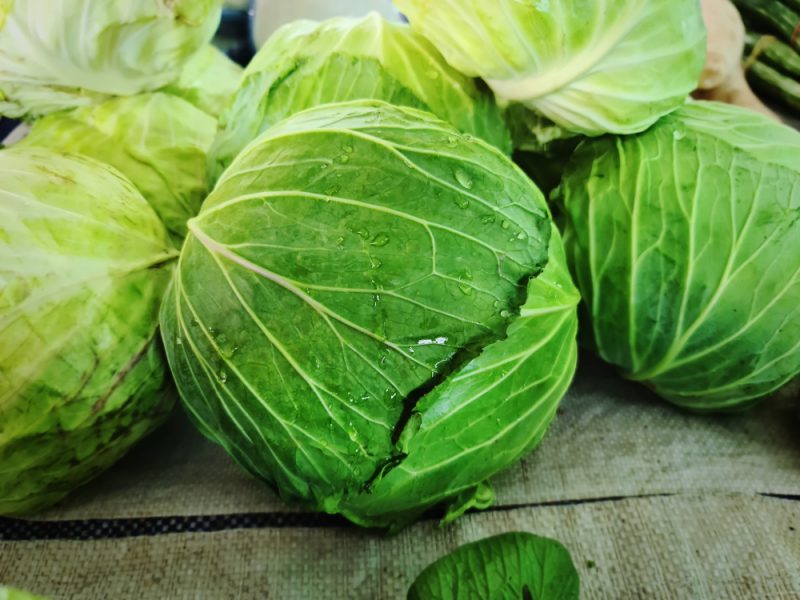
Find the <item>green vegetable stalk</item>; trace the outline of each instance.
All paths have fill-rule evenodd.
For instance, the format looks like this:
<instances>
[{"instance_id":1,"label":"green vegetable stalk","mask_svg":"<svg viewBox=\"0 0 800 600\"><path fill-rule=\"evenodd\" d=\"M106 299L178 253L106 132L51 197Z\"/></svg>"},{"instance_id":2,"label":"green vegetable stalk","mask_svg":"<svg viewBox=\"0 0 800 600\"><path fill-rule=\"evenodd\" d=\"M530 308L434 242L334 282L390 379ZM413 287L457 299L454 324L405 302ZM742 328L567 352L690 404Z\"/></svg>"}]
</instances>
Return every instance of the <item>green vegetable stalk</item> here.
<instances>
[{"instance_id":1,"label":"green vegetable stalk","mask_svg":"<svg viewBox=\"0 0 800 600\"><path fill-rule=\"evenodd\" d=\"M744 65L745 71L755 62L761 62L778 71L800 81L800 53L781 40L771 35L764 35L752 32L748 32L746 36L746 54Z\"/></svg>"},{"instance_id":2,"label":"green vegetable stalk","mask_svg":"<svg viewBox=\"0 0 800 600\"><path fill-rule=\"evenodd\" d=\"M747 68L747 79L758 92L800 113L800 82L785 75L768 65L757 60Z\"/></svg>"},{"instance_id":3,"label":"green vegetable stalk","mask_svg":"<svg viewBox=\"0 0 800 600\"><path fill-rule=\"evenodd\" d=\"M800 41L797 36L800 26L800 13L794 10L779 0L732 0L740 11L746 23L756 29L762 30L779 36L794 48L800 47Z\"/></svg>"}]
</instances>

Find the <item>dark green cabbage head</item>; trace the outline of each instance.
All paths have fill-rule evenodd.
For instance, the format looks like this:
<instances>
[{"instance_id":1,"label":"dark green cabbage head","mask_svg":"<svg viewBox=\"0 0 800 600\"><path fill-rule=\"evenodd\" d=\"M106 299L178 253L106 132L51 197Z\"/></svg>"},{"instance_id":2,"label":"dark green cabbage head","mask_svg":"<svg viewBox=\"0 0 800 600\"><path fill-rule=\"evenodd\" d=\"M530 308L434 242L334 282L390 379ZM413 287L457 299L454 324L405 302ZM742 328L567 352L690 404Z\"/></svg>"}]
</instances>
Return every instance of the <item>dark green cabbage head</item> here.
<instances>
[{"instance_id":1,"label":"dark green cabbage head","mask_svg":"<svg viewBox=\"0 0 800 600\"><path fill-rule=\"evenodd\" d=\"M242 149L262 132L290 115L321 104L362 99L375 99L429 111L453 125L462 132L477 136L507 152L511 150L510 136L501 113L491 94L483 90L470 78L451 68L431 44L404 25L387 22L375 12L361 19L338 17L323 22L295 21L278 30L261 49L246 69L241 85L230 106L221 119L221 131L213 149L211 173L215 180Z\"/></svg>"},{"instance_id":2,"label":"dark green cabbage head","mask_svg":"<svg viewBox=\"0 0 800 600\"><path fill-rule=\"evenodd\" d=\"M168 357L186 408L204 433L225 448L246 469L276 487L285 498L368 525L398 527L433 505L446 504L452 519L471 506L487 506L493 496L485 480L529 452L541 440L572 377L576 364L577 293L569 278L563 248L540 191L502 152L426 113L373 101L326 105L297 114L270 129L239 155L193 220L162 315L162 329Z\"/></svg>"},{"instance_id":3,"label":"dark green cabbage head","mask_svg":"<svg viewBox=\"0 0 800 600\"><path fill-rule=\"evenodd\" d=\"M620 368L627 377L645 383L667 400L695 410L720 410L744 406L778 389L800 372L800 133L750 111L722 104L691 102L644 133L633 137L609 137L584 142L573 156L560 193L567 217L566 245L583 297L594 344L601 357Z\"/></svg>"},{"instance_id":4,"label":"dark green cabbage head","mask_svg":"<svg viewBox=\"0 0 800 600\"><path fill-rule=\"evenodd\" d=\"M19 147L37 147L86 156L102 161L120 170L139 190L165 224L175 244L179 245L186 233L186 221L197 213L207 193L207 155L216 133L216 120L183 99L164 93L156 93L111 99L97 105L51 115L36 121L27 137L19 143Z\"/></svg>"},{"instance_id":5,"label":"dark green cabbage head","mask_svg":"<svg viewBox=\"0 0 800 600\"><path fill-rule=\"evenodd\" d=\"M155 213L133 186L116 171L90 159L38 149L9 149L0 154L0 331L0 515L29 513L57 502L76 487L102 472L163 420L173 405L172 395L165 393L166 368L157 334L158 311L174 257L164 229Z\"/></svg>"}]
</instances>

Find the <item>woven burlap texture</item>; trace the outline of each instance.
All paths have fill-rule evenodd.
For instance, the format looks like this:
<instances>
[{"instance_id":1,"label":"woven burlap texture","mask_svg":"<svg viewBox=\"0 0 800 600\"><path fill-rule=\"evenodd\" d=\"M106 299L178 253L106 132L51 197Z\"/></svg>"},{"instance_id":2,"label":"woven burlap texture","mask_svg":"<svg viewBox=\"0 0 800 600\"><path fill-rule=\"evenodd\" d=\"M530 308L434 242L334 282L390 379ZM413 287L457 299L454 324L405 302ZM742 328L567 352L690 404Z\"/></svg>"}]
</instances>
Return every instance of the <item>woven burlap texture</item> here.
<instances>
[{"instance_id":1,"label":"woven burlap texture","mask_svg":"<svg viewBox=\"0 0 800 600\"><path fill-rule=\"evenodd\" d=\"M27 588L55 599L312 598L402 599L411 581L428 563L463 543L504 531L523 530L558 538L569 547L581 572L583 598L669 600L800 599L800 428L796 400L790 396L768 402L750 412L725 416L690 415L663 404L643 388L623 381L599 362L586 360L557 420L540 449L496 480L498 504L488 512L468 515L446 529L426 520L392 538L346 526L306 527L293 522L284 527L227 530L213 533L181 533L89 541L34 541L0 542L0 582ZM51 521L286 512L299 511L241 472L217 447L202 439L181 414L110 472L40 518Z\"/></svg>"}]
</instances>

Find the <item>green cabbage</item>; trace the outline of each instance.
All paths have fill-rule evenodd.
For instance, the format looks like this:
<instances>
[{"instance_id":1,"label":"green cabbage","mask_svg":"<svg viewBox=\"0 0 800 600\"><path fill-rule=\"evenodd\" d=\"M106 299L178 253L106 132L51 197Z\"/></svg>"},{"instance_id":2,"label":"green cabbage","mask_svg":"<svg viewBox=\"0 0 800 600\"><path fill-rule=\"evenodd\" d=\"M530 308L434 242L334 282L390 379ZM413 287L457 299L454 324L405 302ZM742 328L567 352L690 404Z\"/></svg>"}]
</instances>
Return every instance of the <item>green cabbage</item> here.
<instances>
[{"instance_id":1,"label":"green cabbage","mask_svg":"<svg viewBox=\"0 0 800 600\"><path fill-rule=\"evenodd\" d=\"M596 348L602 358L619 367L628 378L643 382L674 403L701 411L741 407L776 390L800 372L800 133L750 111L716 103L690 103L641 135L625 138L608 137L581 144L573 158L560 191L568 220L566 234L568 251L583 296Z\"/></svg>"},{"instance_id":2,"label":"green cabbage","mask_svg":"<svg viewBox=\"0 0 800 600\"><path fill-rule=\"evenodd\" d=\"M221 0L152 0L147 2L110 0L101 3L88 0L25 0L15 2L0 33L0 115L11 117L37 116L93 103L111 95L131 95L160 88L176 79L184 62L211 39L216 30L221 12Z\"/></svg>"},{"instance_id":3,"label":"green cabbage","mask_svg":"<svg viewBox=\"0 0 800 600\"><path fill-rule=\"evenodd\" d=\"M0 153L0 339L0 515L25 513L47 507L108 467L165 418L173 404L172 395L165 392L166 368L157 334L158 311L175 252L170 250L165 230L145 200L119 173L90 159L43 150L13 148Z\"/></svg>"},{"instance_id":4,"label":"green cabbage","mask_svg":"<svg viewBox=\"0 0 800 600\"><path fill-rule=\"evenodd\" d=\"M247 470L278 488L283 496L366 525L401 527L435 504L449 504L448 520L472 506L485 506L493 498L485 480L521 457L540 442L575 371L578 296L568 274L562 246L540 191L500 151L426 113L374 101L324 105L298 114L276 125L239 155L193 220L162 315L162 331L170 364L187 410L203 432L226 449Z\"/></svg>"},{"instance_id":5,"label":"green cabbage","mask_svg":"<svg viewBox=\"0 0 800 600\"><path fill-rule=\"evenodd\" d=\"M218 118L226 108L230 100L238 88L242 78L243 69L220 50L214 46L208 45L197 53L186 63L177 80L168 86L165 91L183 98L208 114Z\"/></svg>"},{"instance_id":6,"label":"green cabbage","mask_svg":"<svg viewBox=\"0 0 800 600\"><path fill-rule=\"evenodd\" d=\"M494 0L396 0L395 4L408 16L414 29L431 40L452 66L468 75L485 79L501 103L519 103L544 115L565 129L589 135L598 135L608 132L628 134L644 130L662 116L677 108L696 86L705 62L705 31L698 0Z\"/></svg>"},{"instance_id":7,"label":"green cabbage","mask_svg":"<svg viewBox=\"0 0 800 600\"><path fill-rule=\"evenodd\" d=\"M323 103L363 99L374 99L430 111L463 132L478 136L506 152L511 152L510 138L501 113L490 94L484 92L469 78L450 68L441 56L426 40L415 34L405 25L387 22L375 12L364 18L334 18L324 22L296 21L278 30L261 49L245 71L243 81L229 109L221 118L221 132L212 152L213 163L212 174L215 180L244 147L262 132L292 114Z\"/></svg>"},{"instance_id":8,"label":"green cabbage","mask_svg":"<svg viewBox=\"0 0 800 600\"><path fill-rule=\"evenodd\" d=\"M180 98L161 93L111 99L97 105L48 116L35 122L29 135L19 143L20 147L36 146L68 153L81 154L104 162L118 169L133 182L161 218L176 243L180 243L187 232L186 221L197 213L207 193L207 154L216 133L216 120Z\"/></svg>"}]
</instances>

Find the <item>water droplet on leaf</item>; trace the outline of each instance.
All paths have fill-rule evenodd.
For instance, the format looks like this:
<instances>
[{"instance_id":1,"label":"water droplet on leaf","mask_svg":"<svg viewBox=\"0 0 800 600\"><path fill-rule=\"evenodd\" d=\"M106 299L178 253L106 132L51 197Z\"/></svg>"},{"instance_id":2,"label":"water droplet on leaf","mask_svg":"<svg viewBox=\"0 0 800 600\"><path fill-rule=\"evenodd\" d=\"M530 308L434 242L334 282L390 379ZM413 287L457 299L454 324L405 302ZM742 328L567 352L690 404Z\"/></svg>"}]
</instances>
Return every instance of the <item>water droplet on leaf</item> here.
<instances>
[{"instance_id":1,"label":"water droplet on leaf","mask_svg":"<svg viewBox=\"0 0 800 600\"><path fill-rule=\"evenodd\" d=\"M455 177L459 184L463 187L467 189L472 189L474 182L468 173L458 169L455 173Z\"/></svg>"},{"instance_id":2,"label":"water droplet on leaf","mask_svg":"<svg viewBox=\"0 0 800 600\"><path fill-rule=\"evenodd\" d=\"M385 233L379 233L371 240L371 245L378 247L383 247L387 245L390 240L389 236Z\"/></svg>"}]
</instances>

